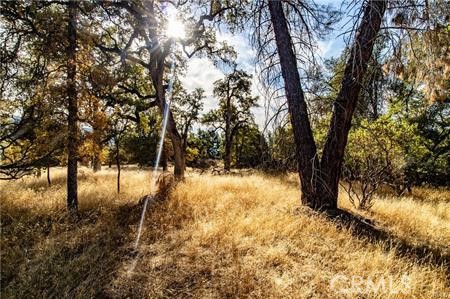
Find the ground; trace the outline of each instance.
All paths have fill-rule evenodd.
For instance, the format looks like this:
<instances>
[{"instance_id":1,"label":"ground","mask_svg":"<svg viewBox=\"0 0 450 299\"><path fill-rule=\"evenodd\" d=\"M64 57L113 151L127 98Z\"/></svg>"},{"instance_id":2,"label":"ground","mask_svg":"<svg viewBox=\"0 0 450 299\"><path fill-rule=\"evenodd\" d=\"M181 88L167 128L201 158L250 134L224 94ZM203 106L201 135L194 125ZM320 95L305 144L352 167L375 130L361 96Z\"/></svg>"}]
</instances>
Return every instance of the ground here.
<instances>
[{"instance_id":1,"label":"ground","mask_svg":"<svg viewBox=\"0 0 450 299\"><path fill-rule=\"evenodd\" d=\"M201 175L189 172L186 181L177 185L167 200L149 207L138 253L133 248L142 206L138 204L140 198L151 191L150 171L129 168L122 171L122 193L116 194L115 171L107 169L95 174L87 169L81 169L79 186L80 220L75 225L66 217L64 171L60 169L52 171L53 183L48 188L45 176L1 183L1 298L29 298L33 297L72 298L148 298L171 297L211 298L234 297L296 298L450 298L450 271L446 263L429 257L404 254L384 241L373 241L323 216L300 206L296 175L272 176L255 173L242 175ZM450 191L415 187L413 194L400 198L385 192L378 195L371 212L354 211L343 194L339 206L370 219L396 239L401 240L411 248L423 246L448 257L450 245Z\"/></svg>"}]
</instances>

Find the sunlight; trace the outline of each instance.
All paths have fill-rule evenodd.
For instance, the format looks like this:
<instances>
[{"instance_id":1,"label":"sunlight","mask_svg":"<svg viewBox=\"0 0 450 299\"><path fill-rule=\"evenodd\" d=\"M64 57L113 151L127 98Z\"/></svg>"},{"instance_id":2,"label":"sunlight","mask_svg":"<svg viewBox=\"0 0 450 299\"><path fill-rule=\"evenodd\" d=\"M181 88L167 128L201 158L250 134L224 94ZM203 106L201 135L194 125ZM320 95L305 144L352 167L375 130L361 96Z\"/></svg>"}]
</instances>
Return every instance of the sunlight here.
<instances>
[{"instance_id":1,"label":"sunlight","mask_svg":"<svg viewBox=\"0 0 450 299\"><path fill-rule=\"evenodd\" d=\"M178 19L175 13L171 13L168 17L168 23L166 31L168 37L180 39L178 38L184 38L185 36L185 27L183 23Z\"/></svg>"}]
</instances>

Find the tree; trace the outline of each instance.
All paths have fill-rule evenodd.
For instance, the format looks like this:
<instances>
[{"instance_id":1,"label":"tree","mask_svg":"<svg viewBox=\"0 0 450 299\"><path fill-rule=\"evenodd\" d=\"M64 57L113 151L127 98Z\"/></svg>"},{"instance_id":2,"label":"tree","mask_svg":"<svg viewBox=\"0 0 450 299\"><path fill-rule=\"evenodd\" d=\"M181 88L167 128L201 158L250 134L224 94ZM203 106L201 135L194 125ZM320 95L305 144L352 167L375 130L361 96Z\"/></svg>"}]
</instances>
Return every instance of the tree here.
<instances>
[{"instance_id":1,"label":"tree","mask_svg":"<svg viewBox=\"0 0 450 299\"><path fill-rule=\"evenodd\" d=\"M174 105L173 109L177 122L178 129L181 133L180 134L182 141L182 148L185 153L188 146L188 140L189 134L195 122L199 120L200 113L203 108L203 100L205 99L204 90L201 88L197 88L193 91L191 93L187 93L180 84L179 90L175 92L173 97Z\"/></svg>"},{"instance_id":2,"label":"tree","mask_svg":"<svg viewBox=\"0 0 450 299\"><path fill-rule=\"evenodd\" d=\"M387 5L387 1L368 1L363 12L361 22L356 32L353 44L349 51L349 56L346 63L340 90L333 104L333 113L321 159L319 159L309 119L307 107L297 66L297 61L282 1L269 1L268 6L283 78L296 147L302 191L302 203L317 209L337 209L338 187L345 148L353 114L355 109L375 40L380 29L382 19ZM301 16L303 12L296 10Z\"/></svg>"},{"instance_id":3,"label":"tree","mask_svg":"<svg viewBox=\"0 0 450 299\"><path fill-rule=\"evenodd\" d=\"M187 59L204 53L212 57L218 57L226 62L230 62L229 56L235 53L224 42L218 48L212 25L208 25L206 21L215 21L226 16L226 13L234 8L235 4L230 2L222 6L210 5L209 1L200 1L194 5L199 9L194 12L184 9L188 2L181 3L179 7L170 1L148 1L144 2L130 1L118 1L114 2L100 1L105 13L101 16L105 21L106 26L95 44L105 53L112 53L118 56L121 60L140 65L148 70L154 92L150 97L156 100L152 102L152 106L157 106L163 116L166 108L168 109L167 131L171 140L174 154L174 172L177 179L183 179L185 168L185 156L181 137L176 125L175 118L168 104L166 97L166 87L171 86L167 82L167 70L178 62L182 64L183 60L181 53L177 56L171 54L177 51L176 46L180 46ZM189 29L187 37L174 37L168 36L165 30L168 21L165 12L168 5L174 5L180 11L191 14L184 17L184 21ZM116 32L114 36L110 32Z\"/></svg>"},{"instance_id":4,"label":"tree","mask_svg":"<svg viewBox=\"0 0 450 299\"><path fill-rule=\"evenodd\" d=\"M219 101L219 108L209 111L203 118L203 123L210 125L215 129L219 129L223 131L224 135L224 169L229 172L231 165L231 158L233 142L238 132L246 126L254 123L253 116L250 109L257 106L258 98L251 95L251 76L241 70L235 70L230 74L226 75L225 78L214 82L214 95L218 97Z\"/></svg>"},{"instance_id":5,"label":"tree","mask_svg":"<svg viewBox=\"0 0 450 299\"><path fill-rule=\"evenodd\" d=\"M282 125L275 127L273 131L269 136L270 159L268 165L264 167L270 171L296 171L298 168L298 164L296 158L296 152L295 148L296 146L294 141L292 128L289 123L283 126Z\"/></svg>"},{"instance_id":6,"label":"tree","mask_svg":"<svg viewBox=\"0 0 450 299\"><path fill-rule=\"evenodd\" d=\"M2 2L0 7L2 16L1 25L1 60L0 139L0 167L1 179L16 179L50 165L54 165L63 151L64 139L66 131L66 117L62 100L65 96L60 79L63 75L60 69L65 57L62 44L51 46L55 41L66 37L65 32L61 32L60 28L66 24L65 20L59 16L63 10L51 8L49 3L33 2L29 3L19 2Z\"/></svg>"},{"instance_id":7,"label":"tree","mask_svg":"<svg viewBox=\"0 0 450 299\"><path fill-rule=\"evenodd\" d=\"M397 12L392 20L393 24L400 31L390 58L384 66L385 70L403 80L416 83L424 93L426 98L430 103L438 101L443 102L449 100L450 94L450 62L448 58L448 36L450 32L448 21L450 10L447 2L442 0L437 0L429 1L427 0L409 5L410 9Z\"/></svg>"},{"instance_id":8,"label":"tree","mask_svg":"<svg viewBox=\"0 0 450 299\"><path fill-rule=\"evenodd\" d=\"M417 116L410 118L410 113L406 112L404 117L411 125L417 128L416 138L420 138L421 147L418 148L411 144L409 139L405 139L403 146L408 153L406 169L406 174L410 182L419 185L424 183L436 186L449 186L450 182L450 158L448 154L450 150L450 102L436 102L419 110L420 112Z\"/></svg>"},{"instance_id":9,"label":"tree","mask_svg":"<svg viewBox=\"0 0 450 299\"><path fill-rule=\"evenodd\" d=\"M121 165L121 153L120 149L124 136L125 132L129 129L129 125L130 121L126 119L116 118L117 114L112 117L111 118L110 133L112 137L111 141L113 149L112 151L115 159L117 171L117 193L120 193Z\"/></svg>"},{"instance_id":10,"label":"tree","mask_svg":"<svg viewBox=\"0 0 450 299\"><path fill-rule=\"evenodd\" d=\"M417 127L406 120L401 118L397 118L395 106L385 114L381 116L375 121L364 119L350 131L346 150L342 176L345 181L343 185L349 196L350 200L355 207L362 209L367 209L371 207L372 203L372 198L379 187L386 186L391 186L398 195L403 194L409 186L405 173L408 157L413 152L409 152L405 145L407 144L416 151L423 150L422 141L417 131Z\"/></svg>"},{"instance_id":11,"label":"tree","mask_svg":"<svg viewBox=\"0 0 450 299\"><path fill-rule=\"evenodd\" d=\"M263 166L268 160L268 154L269 150L265 138L256 125L251 125L246 127L239 131L236 137L235 146L235 166L243 168L254 168Z\"/></svg>"},{"instance_id":12,"label":"tree","mask_svg":"<svg viewBox=\"0 0 450 299\"><path fill-rule=\"evenodd\" d=\"M67 150L68 154L67 163L67 205L71 214L76 213L78 206L77 178L78 146L78 104L76 82L76 74L77 32L77 3L74 1L69 1L67 8L68 12L68 21L67 32L68 36L67 59L67 89L68 111L68 137Z\"/></svg>"},{"instance_id":13,"label":"tree","mask_svg":"<svg viewBox=\"0 0 450 299\"><path fill-rule=\"evenodd\" d=\"M221 139L218 133L214 130L206 130L198 129L196 133L190 135L189 140L190 147L196 150L197 154L194 160L194 165L202 164L202 161L209 160L209 159L214 160L220 159L220 149Z\"/></svg>"},{"instance_id":14,"label":"tree","mask_svg":"<svg viewBox=\"0 0 450 299\"><path fill-rule=\"evenodd\" d=\"M67 157L67 206L72 215L77 209L77 163L79 158L80 130L79 122L94 123L86 111L91 98L89 94L92 86L80 73L87 74L86 69L97 62L91 55L91 27L87 26L84 18L92 12L92 7L88 2L68 1L22 1L20 2L1 2L2 25L5 29L4 33L7 39L2 45L2 53L5 53L5 67L2 71L2 100L15 101L16 105L6 105L7 110L13 113L14 117L7 121L9 134L5 136L8 148L5 153L8 156L15 151L15 159L6 158L7 163L2 163L2 167L15 176L24 174L41 167L48 167L58 162L65 146Z\"/></svg>"}]
</instances>

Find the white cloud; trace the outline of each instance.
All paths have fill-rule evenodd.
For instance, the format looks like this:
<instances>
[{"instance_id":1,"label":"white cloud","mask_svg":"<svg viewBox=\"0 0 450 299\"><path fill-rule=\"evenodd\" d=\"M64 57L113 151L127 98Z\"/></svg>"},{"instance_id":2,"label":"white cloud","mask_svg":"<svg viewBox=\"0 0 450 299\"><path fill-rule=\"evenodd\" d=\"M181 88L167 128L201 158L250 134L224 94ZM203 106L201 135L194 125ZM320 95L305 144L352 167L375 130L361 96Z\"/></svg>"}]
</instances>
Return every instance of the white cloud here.
<instances>
[{"instance_id":1,"label":"white cloud","mask_svg":"<svg viewBox=\"0 0 450 299\"><path fill-rule=\"evenodd\" d=\"M318 43L318 51L320 55L320 56L324 57L330 50L332 45L332 41L330 40L323 41L319 40Z\"/></svg>"},{"instance_id":2,"label":"white cloud","mask_svg":"<svg viewBox=\"0 0 450 299\"><path fill-rule=\"evenodd\" d=\"M214 81L221 79L225 76L224 72L216 67L214 65L208 58L193 58L188 61L187 72L181 79L182 84L189 92L201 86L205 91L206 99L204 105L203 113L205 113L212 109L218 108L218 101L214 98L213 91L213 85ZM259 103L260 107L251 109L255 116L256 123L263 129L264 123L264 101L263 96L258 90L258 82L253 62L254 56L254 52L249 42L242 34L234 35L228 32L220 32L218 35L218 41L227 41L229 45L233 46L238 54L237 62L238 64L238 68L242 69L253 75L252 90L252 95L260 97Z\"/></svg>"},{"instance_id":3,"label":"white cloud","mask_svg":"<svg viewBox=\"0 0 450 299\"><path fill-rule=\"evenodd\" d=\"M337 56L341 55L342 51L345 46L345 45L344 41L342 37L333 37L333 39L329 39L324 41L318 41L319 51L320 56L324 58L339 57Z\"/></svg>"},{"instance_id":4,"label":"white cloud","mask_svg":"<svg viewBox=\"0 0 450 299\"><path fill-rule=\"evenodd\" d=\"M188 92L192 91L196 88L203 88L205 91L206 99L204 105L204 112L206 112L217 107L218 103L213 94L213 83L217 80L223 78L224 74L217 68L213 64L208 58L193 58L188 61L188 65L186 74L180 79L183 85Z\"/></svg>"}]
</instances>

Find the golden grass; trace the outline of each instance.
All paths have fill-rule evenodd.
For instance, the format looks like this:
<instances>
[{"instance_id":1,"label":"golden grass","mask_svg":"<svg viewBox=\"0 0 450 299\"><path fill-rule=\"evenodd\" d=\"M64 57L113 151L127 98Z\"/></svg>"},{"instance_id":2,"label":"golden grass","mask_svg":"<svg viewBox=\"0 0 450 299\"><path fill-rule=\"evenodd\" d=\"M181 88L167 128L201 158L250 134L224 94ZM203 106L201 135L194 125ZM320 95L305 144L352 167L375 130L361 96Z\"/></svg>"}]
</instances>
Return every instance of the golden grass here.
<instances>
[{"instance_id":1,"label":"golden grass","mask_svg":"<svg viewBox=\"0 0 450 299\"><path fill-rule=\"evenodd\" d=\"M444 252L450 255L450 190L425 188L413 188L412 194L399 197L388 194L382 194L375 197L374 204L369 212L363 213L354 209L346 198L346 194L342 194L340 200L340 206L374 219L385 228L396 236L414 245L422 245L426 244L430 247L439 249Z\"/></svg>"},{"instance_id":2,"label":"golden grass","mask_svg":"<svg viewBox=\"0 0 450 299\"><path fill-rule=\"evenodd\" d=\"M115 173L109 170L94 175L84 169L86 174L79 183L79 195L82 220L74 226L65 217L65 187L61 172L52 187L47 188L44 177L0 184L2 240L2 298L27 297L88 298L92 297L137 298L180 297L210 298L233 297L296 298L449 298L449 271L443 267L398 257L391 251L384 251L382 245L355 238L349 231L340 229L325 218L300 207L295 176L280 178L255 174L247 177L192 175L176 187L168 200L149 209L138 255L131 254L140 211L132 206L150 190L150 176L147 172L123 171L122 193L117 195L115 189ZM414 234L414 241L444 247L448 245L448 233L441 228L448 228L448 201L432 202L391 198L377 201L371 216L380 220L397 234ZM378 289L371 288L370 282L375 283Z\"/></svg>"}]
</instances>

